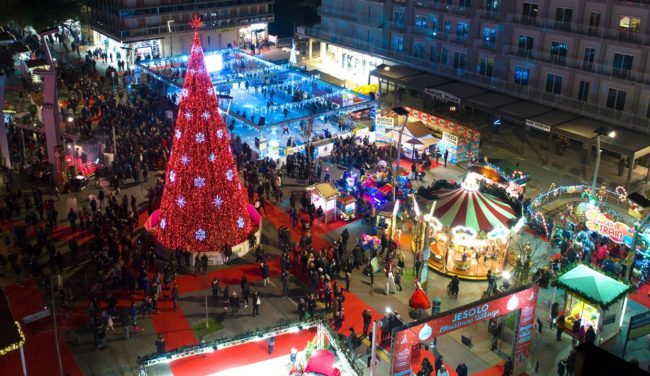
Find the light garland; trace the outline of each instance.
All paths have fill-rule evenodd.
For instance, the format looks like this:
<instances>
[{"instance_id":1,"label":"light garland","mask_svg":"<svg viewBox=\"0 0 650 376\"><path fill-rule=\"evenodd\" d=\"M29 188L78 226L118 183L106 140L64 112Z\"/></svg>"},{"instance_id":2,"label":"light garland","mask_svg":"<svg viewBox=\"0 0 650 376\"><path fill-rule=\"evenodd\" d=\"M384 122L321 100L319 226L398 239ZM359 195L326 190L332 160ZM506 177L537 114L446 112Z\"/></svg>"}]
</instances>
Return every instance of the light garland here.
<instances>
[{"instance_id":1,"label":"light garland","mask_svg":"<svg viewBox=\"0 0 650 376\"><path fill-rule=\"evenodd\" d=\"M4 348L0 349L0 356L4 356L6 354L10 352L18 349L23 346L26 341L26 339L21 327L21 326L18 321L14 321L20 340L17 342L9 345Z\"/></svg>"}]
</instances>

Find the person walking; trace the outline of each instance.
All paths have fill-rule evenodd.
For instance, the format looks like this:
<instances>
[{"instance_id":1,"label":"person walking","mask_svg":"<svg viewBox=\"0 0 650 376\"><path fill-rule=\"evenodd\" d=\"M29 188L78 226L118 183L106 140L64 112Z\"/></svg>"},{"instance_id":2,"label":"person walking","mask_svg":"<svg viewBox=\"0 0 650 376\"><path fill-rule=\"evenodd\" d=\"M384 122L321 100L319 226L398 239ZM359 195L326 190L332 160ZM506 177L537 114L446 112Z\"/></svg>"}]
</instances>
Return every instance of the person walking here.
<instances>
[{"instance_id":1,"label":"person walking","mask_svg":"<svg viewBox=\"0 0 650 376\"><path fill-rule=\"evenodd\" d=\"M558 362L557 367L557 372L558 376L564 376L566 368L566 359L562 359Z\"/></svg>"},{"instance_id":2,"label":"person walking","mask_svg":"<svg viewBox=\"0 0 650 376\"><path fill-rule=\"evenodd\" d=\"M165 352L165 340L163 336L158 336L155 342L156 350L157 353L160 354Z\"/></svg>"},{"instance_id":3,"label":"person walking","mask_svg":"<svg viewBox=\"0 0 650 376\"><path fill-rule=\"evenodd\" d=\"M268 350L268 354L272 354L274 349L275 341L275 337L273 336L266 340L267 342Z\"/></svg>"},{"instance_id":4,"label":"person walking","mask_svg":"<svg viewBox=\"0 0 650 376\"><path fill-rule=\"evenodd\" d=\"M447 163L449 154L448 148L447 151L446 149L443 156L444 162L444 167L447 167Z\"/></svg>"},{"instance_id":5,"label":"person walking","mask_svg":"<svg viewBox=\"0 0 650 376\"><path fill-rule=\"evenodd\" d=\"M288 297L289 295L289 273L286 271L285 270L282 274L281 278L282 286L282 296L284 297Z\"/></svg>"},{"instance_id":6,"label":"person walking","mask_svg":"<svg viewBox=\"0 0 650 376\"><path fill-rule=\"evenodd\" d=\"M561 336L564 330L566 325L565 321L565 317L563 313L560 313L560 314L557 319L556 326L556 339L557 341L561 341Z\"/></svg>"},{"instance_id":7,"label":"person walking","mask_svg":"<svg viewBox=\"0 0 650 376\"><path fill-rule=\"evenodd\" d=\"M371 310L367 309L362 311L363 325L363 331L362 333L364 337L368 336L369 325L370 326L372 320L372 316L370 311Z\"/></svg>"},{"instance_id":8,"label":"person walking","mask_svg":"<svg viewBox=\"0 0 650 376\"><path fill-rule=\"evenodd\" d=\"M461 362L456 368L456 372L458 376L468 376L468 369L465 363Z\"/></svg>"},{"instance_id":9,"label":"person walking","mask_svg":"<svg viewBox=\"0 0 650 376\"><path fill-rule=\"evenodd\" d=\"M259 308L261 304L261 300L258 292L256 289L253 293L252 298L253 309L252 316L254 317L257 315L259 315Z\"/></svg>"},{"instance_id":10,"label":"person walking","mask_svg":"<svg viewBox=\"0 0 650 376\"><path fill-rule=\"evenodd\" d=\"M175 283L171 291L171 296L173 304L173 309L175 313L177 310L178 300L179 296L178 285L176 284Z\"/></svg>"},{"instance_id":11,"label":"person walking","mask_svg":"<svg viewBox=\"0 0 650 376\"><path fill-rule=\"evenodd\" d=\"M513 371L514 365L511 357L508 357L507 361L504 363L502 376L511 376Z\"/></svg>"},{"instance_id":12,"label":"person walking","mask_svg":"<svg viewBox=\"0 0 650 376\"><path fill-rule=\"evenodd\" d=\"M443 355L439 355L435 360L434 367L436 375L437 375L439 371L443 366Z\"/></svg>"},{"instance_id":13,"label":"person walking","mask_svg":"<svg viewBox=\"0 0 650 376\"><path fill-rule=\"evenodd\" d=\"M269 275L269 269L268 265L264 262L261 262L260 264L262 277L263 279L263 286L267 286L270 284Z\"/></svg>"}]
</instances>

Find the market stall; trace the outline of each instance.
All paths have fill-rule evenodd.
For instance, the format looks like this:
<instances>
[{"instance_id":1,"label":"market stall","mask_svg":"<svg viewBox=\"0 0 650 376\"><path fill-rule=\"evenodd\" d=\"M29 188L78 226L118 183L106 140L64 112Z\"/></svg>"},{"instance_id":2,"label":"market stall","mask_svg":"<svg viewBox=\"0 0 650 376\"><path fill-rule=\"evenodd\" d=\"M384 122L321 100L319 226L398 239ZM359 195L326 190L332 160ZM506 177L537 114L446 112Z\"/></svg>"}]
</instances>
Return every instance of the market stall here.
<instances>
[{"instance_id":1,"label":"market stall","mask_svg":"<svg viewBox=\"0 0 650 376\"><path fill-rule=\"evenodd\" d=\"M431 146L437 144L441 139L434 137L431 130L420 120L407 122L403 130L401 150L404 157L413 160L420 160L425 150L429 152ZM391 131L391 136L393 140L398 140L400 131L396 130Z\"/></svg>"},{"instance_id":2,"label":"market stall","mask_svg":"<svg viewBox=\"0 0 650 376\"><path fill-rule=\"evenodd\" d=\"M424 220L428 223L428 244L431 250L431 255L428 263L431 268L447 275L458 275L460 278L485 280L488 270L497 275L502 272L506 262L507 247L513 232L509 226L509 222L517 217L509 205L493 196L479 192L479 177L469 173L460 188L434 192L438 199L433 214L424 216Z\"/></svg>"},{"instance_id":3,"label":"market stall","mask_svg":"<svg viewBox=\"0 0 650 376\"><path fill-rule=\"evenodd\" d=\"M354 197L350 195L345 194L341 194L336 201L336 207L337 217L347 221L354 218L356 213L356 201Z\"/></svg>"},{"instance_id":4,"label":"market stall","mask_svg":"<svg viewBox=\"0 0 650 376\"><path fill-rule=\"evenodd\" d=\"M339 192L333 184L329 183L321 183L308 187L307 189L310 193L310 201L318 210L319 206L323 210L325 223L334 220L336 215L336 203Z\"/></svg>"},{"instance_id":5,"label":"market stall","mask_svg":"<svg viewBox=\"0 0 650 376\"><path fill-rule=\"evenodd\" d=\"M630 286L598 272L584 265L579 265L560 276L557 281L556 286L565 290L565 299L564 312L567 330L571 332L574 322L579 319L581 328L579 333L584 333L589 327L593 327L596 333L596 345L601 343L616 335L620 331Z\"/></svg>"}]
</instances>

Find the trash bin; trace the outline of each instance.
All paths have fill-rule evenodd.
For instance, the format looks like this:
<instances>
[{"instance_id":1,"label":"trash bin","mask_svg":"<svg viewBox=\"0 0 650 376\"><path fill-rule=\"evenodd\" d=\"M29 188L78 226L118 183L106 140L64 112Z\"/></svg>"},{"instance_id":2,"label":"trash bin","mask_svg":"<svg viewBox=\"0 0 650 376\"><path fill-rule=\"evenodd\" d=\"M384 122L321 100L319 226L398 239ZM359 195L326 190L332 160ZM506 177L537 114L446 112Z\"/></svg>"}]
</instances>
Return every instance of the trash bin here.
<instances>
[{"instance_id":1,"label":"trash bin","mask_svg":"<svg viewBox=\"0 0 650 376\"><path fill-rule=\"evenodd\" d=\"M432 304L431 313L433 315L440 313L441 307L441 302L440 298L437 297L432 300Z\"/></svg>"}]
</instances>

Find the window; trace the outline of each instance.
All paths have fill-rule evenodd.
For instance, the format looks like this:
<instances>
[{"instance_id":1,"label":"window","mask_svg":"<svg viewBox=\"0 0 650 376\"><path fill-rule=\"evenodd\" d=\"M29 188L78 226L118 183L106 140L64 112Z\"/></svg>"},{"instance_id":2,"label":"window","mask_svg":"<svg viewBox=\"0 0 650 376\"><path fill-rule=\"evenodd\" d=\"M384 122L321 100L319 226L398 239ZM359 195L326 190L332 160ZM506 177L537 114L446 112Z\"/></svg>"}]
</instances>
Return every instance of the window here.
<instances>
[{"instance_id":1,"label":"window","mask_svg":"<svg viewBox=\"0 0 650 376\"><path fill-rule=\"evenodd\" d=\"M568 44L565 42L552 41L551 48L551 59L553 63L565 65L567 56Z\"/></svg>"},{"instance_id":2,"label":"window","mask_svg":"<svg viewBox=\"0 0 650 376\"><path fill-rule=\"evenodd\" d=\"M495 49L496 47L496 29L494 28L489 28L487 27L483 29L482 38L482 43L484 48Z\"/></svg>"},{"instance_id":3,"label":"window","mask_svg":"<svg viewBox=\"0 0 650 376\"><path fill-rule=\"evenodd\" d=\"M441 64L448 65L448 50L447 48L443 48L441 54L441 61L440 59Z\"/></svg>"},{"instance_id":4,"label":"window","mask_svg":"<svg viewBox=\"0 0 650 376\"><path fill-rule=\"evenodd\" d=\"M444 30L446 34L450 34L451 32L451 25L450 21L445 21L444 28L446 29Z\"/></svg>"},{"instance_id":5,"label":"window","mask_svg":"<svg viewBox=\"0 0 650 376\"><path fill-rule=\"evenodd\" d=\"M556 10L555 24L557 28L562 29L570 29L571 20L572 18L572 14L573 10L569 8L558 7Z\"/></svg>"},{"instance_id":6,"label":"window","mask_svg":"<svg viewBox=\"0 0 650 376\"><path fill-rule=\"evenodd\" d=\"M517 66L516 68L515 75L515 83L522 86L526 86L528 85L529 73L529 69L521 66Z\"/></svg>"},{"instance_id":7,"label":"window","mask_svg":"<svg viewBox=\"0 0 650 376\"><path fill-rule=\"evenodd\" d=\"M469 32L469 28L468 24L463 22L458 22L456 28L456 40L459 41L467 41L468 39Z\"/></svg>"},{"instance_id":8,"label":"window","mask_svg":"<svg viewBox=\"0 0 650 376\"><path fill-rule=\"evenodd\" d=\"M415 19L416 30L421 33L424 32L427 26L427 17L422 15L417 15Z\"/></svg>"},{"instance_id":9,"label":"window","mask_svg":"<svg viewBox=\"0 0 650 376\"><path fill-rule=\"evenodd\" d=\"M484 76L491 77L493 68L494 60L489 58L480 58L479 64L478 67L478 72L479 74Z\"/></svg>"},{"instance_id":10,"label":"window","mask_svg":"<svg viewBox=\"0 0 650 376\"><path fill-rule=\"evenodd\" d=\"M413 45L413 56L417 58L423 58L424 56L424 46L422 42L416 41Z\"/></svg>"},{"instance_id":11,"label":"window","mask_svg":"<svg viewBox=\"0 0 650 376\"><path fill-rule=\"evenodd\" d=\"M590 34L597 34L598 32L599 25L600 25L601 14L602 13L593 11L590 13L589 24L589 30L588 30Z\"/></svg>"},{"instance_id":12,"label":"window","mask_svg":"<svg viewBox=\"0 0 650 376\"><path fill-rule=\"evenodd\" d=\"M619 53L615 53L612 66L612 75L619 77L625 78L629 77L630 72L632 68L633 60L633 56Z\"/></svg>"},{"instance_id":13,"label":"window","mask_svg":"<svg viewBox=\"0 0 650 376\"><path fill-rule=\"evenodd\" d=\"M545 91L551 93L555 94L559 94L561 93L562 81L562 76L553 74L548 74L547 77L546 86Z\"/></svg>"},{"instance_id":14,"label":"window","mask_svg":"<svg viewBox=\"0 0 650 376\"><path fill-rule=\"evenodd\" d=\"M619 23L619 28L621 32L630 33L636 33L640 30L641 19L638 17L625 16L621 16Z\"/></svg>"},{"instance_id":15,"label":"window","mask_svg":"<svg viewBox=\"0 0 650 376\"><path fill-rule=\"evenodd\" d=\"M486 10L489 12L497 13L499 11L500 5L500 0L486 0Z\"/></svg>"},{"instance_id":16,"label":"window","mask_svg":"<svg viewBox=\"0 0 650 376\"><path fill-rule=\"evenodd\" d=\"M459 8L462 9L468 8L471 7L471 0L459 0Z\"/></svg>"},{"instance_id":17,"label":"window","mask_svg":"<svg viewBox=\"0 0 650 376\"><path fill-rule=\"evenodd\" d=\"M454 56L453 67L459 69L464 69L465 67L465 61L466 57L464 53L460 52L454 52Z\"/></svg>"},{"instance_id":18,"label":"window","mask_svg":"<svg viewBox=\"0 0 650 376\"><path fill-rule=\"evenodd\" d=\"M535 22L537 14L538 14L538 4L530 3L524 3L523 6L522 17L523 15L523 21L531 24Z\"/></svg>"},{"instance_id":19,"label":"window","mask_svg":"<svg viewBox=\"0 0 650 376\"><path fill-rule=\"evenodd\" d=\"M400 27L404 27L405 18L405 14L403 9L398 9L394 11L393 17L393 21L394 25Z\"/></svg>"},{"instance_id":20,"label":"window","mask_svg":"<svg viewBox=\"0 0 650 376\"><path fill-rule=\"evenodd\" d=\"M533 46L534 42L534 38L526 35L520 35L519 38L518 46L518 50L517 54L521 56L530 56Z\"/></svg>"},{"instance_id":21,"label":"window","mask_svg":"<svg viewBox=\"0 0 650 376\"><path fill-rule=\"evenodd\" d=\"M393 35L392 42L392 50L396 52L402 52L403 50L403 37L399 35Z\"/></svg>"},{"instance_id":22,"label":"window","mask_svg":"<svg viewBox=\"0 0 650 376\"><path fill-rule=\"evenodd\" d=\"M609 88L606 106L609 108L617 110L622 111L624 110L626 97L627 93L626 91L612 88Z\"/></svg>"},{"instance_id":23,"label":"window","mask_svg":"<svg viewBox=\"0 0 650 376\"><path fill-rule=\"evenodd\" d=\"M436 61L437 55L436 47L433 45L431 45L430 48L430 54L429 58L431 62Z\"/></svg>"},{"instance_id":24,"label":"window","mask_svg":"<svg viewBox=\"0 0 650 376\"><path fill-rule=\"evenodd\" d=\"M585 103L588 99L590 84L590 82L586 81L580 81L579 88L578 96L577 99L581 101L585 101Z\"/></svg>"},{"instance_id":25,"label":"window","mask_svg":"<svg viewBox=\"0 0 650 376\"><path fill-rule=\"evenodd\" d=\"M431 21L431 27L433 31L434 36L436 35L438 27L438 21L437 16L433 15L432 15L430 19Z\"/></svg>"},{"instance_id":26,"label":"window","mask_svg":"<svg viewBox=\"0 0 650 376\"><path fill-rule=\"evenodd\" d=\"M596 52L595 48L587 47L586 47L584 51L584 53L583 64L582 69L589 70L593 70L593 65L595 57Z\"/></svg>"}]
</instances>

